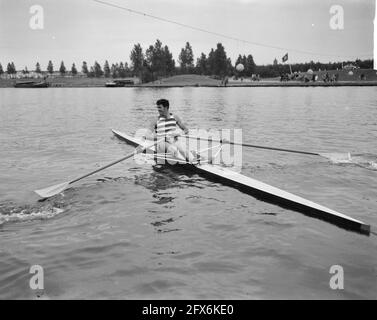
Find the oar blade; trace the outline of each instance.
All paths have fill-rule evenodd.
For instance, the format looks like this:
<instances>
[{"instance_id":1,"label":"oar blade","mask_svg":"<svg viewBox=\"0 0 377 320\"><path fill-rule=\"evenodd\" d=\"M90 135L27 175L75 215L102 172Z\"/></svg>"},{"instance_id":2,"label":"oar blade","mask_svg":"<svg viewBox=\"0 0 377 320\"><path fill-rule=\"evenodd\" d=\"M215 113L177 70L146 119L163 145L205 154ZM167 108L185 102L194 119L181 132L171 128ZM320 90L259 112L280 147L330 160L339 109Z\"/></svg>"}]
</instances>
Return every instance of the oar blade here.
<instances>
[{"instance_id":1,"label":"oar blade","mask_svg":"<svg viewBox=\"0 0 377 320\"><path fill-rule=\"evenodd\" d=\"M332 162L337 163L349 163L352 161L351 154L349 153L320 153L319 155L328 159Z\"/></svg>"},{"instance_id":2,"label":"oar blade","mask_svg":"<svg viewBox=\"0 0 377 320\"><path fill-rule=\"evenodd\" d=\"M48 198L60 193L66 189L69 185L69 182L66 182L62 183L52 186L42 189L37 190L33 191L36 192L40 197L44 198Z\"/></svg>"}]
</instances>

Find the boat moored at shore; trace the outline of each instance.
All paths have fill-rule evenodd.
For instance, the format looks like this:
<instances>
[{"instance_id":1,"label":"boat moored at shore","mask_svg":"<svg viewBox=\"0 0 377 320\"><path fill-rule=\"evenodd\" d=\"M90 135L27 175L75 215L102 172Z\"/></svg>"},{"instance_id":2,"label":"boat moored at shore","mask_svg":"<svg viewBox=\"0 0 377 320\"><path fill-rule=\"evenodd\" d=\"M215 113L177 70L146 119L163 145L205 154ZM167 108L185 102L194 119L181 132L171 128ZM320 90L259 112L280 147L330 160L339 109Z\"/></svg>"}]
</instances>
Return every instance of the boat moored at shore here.
<instances>
[{"instance_id":1,"label":"boat moored at shore","mask_svg":"<svg viewBox=\"0 0 377 320\"><path fill-rule=\"evenodd\" d=\"M14 87L17 88L45 88L49 87L49 83L48 83L45 81L35 82L37 81L22 81L24 82L19 82L15 83Z\"/></svg>"}]
</instances>

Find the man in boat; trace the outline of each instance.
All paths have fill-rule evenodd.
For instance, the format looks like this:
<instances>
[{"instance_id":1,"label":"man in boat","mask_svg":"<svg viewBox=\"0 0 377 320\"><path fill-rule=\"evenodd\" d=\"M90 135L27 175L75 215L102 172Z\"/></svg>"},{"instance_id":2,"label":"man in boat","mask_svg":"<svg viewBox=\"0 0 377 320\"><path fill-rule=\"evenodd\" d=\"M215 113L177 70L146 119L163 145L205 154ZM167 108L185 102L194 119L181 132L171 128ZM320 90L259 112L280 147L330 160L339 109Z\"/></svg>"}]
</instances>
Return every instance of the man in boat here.
<instances>
[{"instance_id":1,"label":"man in boat","mask_svg":"<svg viewBox=\"0 0 377 320\"><path fill-rule=\"evenodd\" d=\"M169 109L169 101L165 99L159 99L156 103L159 116L156 120L151 123L148 134L145 136L148 138L155 138L159 139L163 138L164 139L157 144L157 153L167 153L184 161L193 162L198 161L199 156L188 150L178 139L179 134L178 128L183 129L184 134L188 134L189 130L179 117L176 114L172 114Z\"/></svg>"}]
</instances>

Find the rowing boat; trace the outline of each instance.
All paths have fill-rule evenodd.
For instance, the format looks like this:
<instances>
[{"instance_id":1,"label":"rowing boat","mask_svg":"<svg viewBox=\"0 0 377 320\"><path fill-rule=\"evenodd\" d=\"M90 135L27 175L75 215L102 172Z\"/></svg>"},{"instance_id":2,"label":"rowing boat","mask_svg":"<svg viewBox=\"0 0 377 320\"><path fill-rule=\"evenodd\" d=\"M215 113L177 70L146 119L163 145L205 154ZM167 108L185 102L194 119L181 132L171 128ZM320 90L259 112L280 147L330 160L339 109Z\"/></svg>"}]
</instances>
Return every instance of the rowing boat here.
<instances>
[{"instance_id":1,"label":"rowing boat","mask_svg":"<svg viewBox=\"0 0 377 320\"><path fill-rule=\"evenodd\" d=\"M180 166L196 172L201 175L209 178L217 182L232 186L244 192L264 201L276 204L282 207L297 211L309 216L329 222L345 229L368 235L370 234L370 225L316 203L280 189L220 166L207 163L183 163L179 161ZM148 141L135 137L116 130L112 130L115 136L129 144L136 147L140 146L145 147L148 143ZM154 146L147 148L149 152L154 152Z\"/></svg>"},{"instance_id":2,"label":"rowing boat","mask_svg":"<svg viewBox=\"0 0 377 320\"><path fill-rule=\"evenodd\" d=\"M48 83L45 81L35 82L37 81L25 81L21 82L18 82L14 84L14 87L17 88L45 88L49 87L49 83Z\"/></svg>"}]
</instances>

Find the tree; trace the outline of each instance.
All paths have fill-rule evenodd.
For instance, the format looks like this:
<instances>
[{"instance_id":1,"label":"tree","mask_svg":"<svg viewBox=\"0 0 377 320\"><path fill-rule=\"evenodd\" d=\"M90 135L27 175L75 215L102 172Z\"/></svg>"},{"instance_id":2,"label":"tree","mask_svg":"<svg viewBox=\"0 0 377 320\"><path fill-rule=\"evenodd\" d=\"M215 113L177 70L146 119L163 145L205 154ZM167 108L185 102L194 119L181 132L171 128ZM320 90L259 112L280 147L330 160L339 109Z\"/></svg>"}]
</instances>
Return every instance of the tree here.
<instances>
[{"instance_id":1,"label":"tree","mask_svg":"<svg viewBox=\"0 0 377 320\"><path fill-rule=\"evenodd\" d=\"M104 66L104 73L105 77L109 77L111 72L108 61L106 59Z\"/></svg>"},{"instance_id":2,"label":"tree","mask_svg":"<svg viewBox=\"0 0 377 320\"><path fill-rule=\"evenodd\" d=\"M255 74L256 65L253 59L252 55L249 54L245 60L245 70L246 70L245 74L250 77L254 74Z\"/></svg>"},{"instance_id":3,"label":"tree","mask_svg":"<svg viewBox=\"0 0 377 320\"><path fill-rule=\"evenodd\" d=\"M241 55L239 53L239 55L236 60L235 65L236 66L241 63L242 64L243 64L243 60Z\"/></svg>"},{"instance_id":4,"label":"tree","mask_svg":"<svg viewBox=\"0 0 377 320\"><path fill-rule=\"evenodd\" d=\"M206 67L208 74L215 74L215 52L213 48L211 48L211 50L208 55L207 61L207 65Z\"/></svg>"},{"instance_id":5,"label":"tree","mask_svg":"<svg viewBox=\"0 0 377 320\"><path fill-rule=\"evenodd\" d=\"M71 68L71 72L73 76L77 75L78 72L76 68L75 63L73 63Z\"/></svg>"},{"instance_id":6,"label":"tree","mask_svg":"<svg viewBox=\"0 0 377 320\"><path fill-rule=\"evenodd\" d=\"M4 72L3 68L0 62L0 74L1 76Z\"/></svg>"},{"instance_id":7,"label":"tree","mask_svg":"<svg viewBox=\"0 0 377 320\"><path fill-rule=\"evenodd\" d=\"M233 74L234 74L234 68L233 66L230 58L227 58L227 65L226 69L227 71L227 75L229 76Z\"/></svg>"},{"instance_id":8,"label":"tree","mask_svg":"<svg viewBox=\"0 0 377 320\"><path fill-rule=\"evenodd\" d=\"M116 65L112 64L111 69L111 76L114 78L116 78L118 74L118 67L116 63Z\"/></svg>"},{"instance_id":9,"label":"tree","mask_svg":"<svg viewBox=\"0 0 377 320\"><path fill-rule=\"evenodd\" d=\"M207 58L205 54L203 53L202 52L200 58L197 59L196 67L196 71L197 73L202 75L207 74Z\"/></svg>"},{"instance_id":10,"label":"tree","mask_svg":"<svg viewBox=\"0 0 377 320\"><path fill-rule=\"evenodd\" d=\"M155 79L157 78L159 73L162 73L162 45L161 41L157 39L155 45L150 45L146 52L146 60L150 70L152 73L152 78Z\"/></svg>"},{"instance_id":11,"label":"tree","mask_svg":"<svg viewBox=\"0 0 377 320\"><path fill-rule=\"evenodd\" d=\"M13 62L11 62L11 65L13 73L14 74L18 73L17 72L16 68Z\"/></svg>"},{"instance_id":12,"label":"tree","mask_svg":"<svg viewBox=\"0 0 377 320\"><path fill-rule=\"evenodd\" d=\"M218 43L215 50L212 48L208 56L207 61L207 69L209 74L215 75L222 78L223 77L228 74L229 69L229 65L227 56L224 48L222 44Z\"/></svg>"},{"instance_id":13,"label":"tree","mask_svg":"<svg viewBox=\"0 0 377 320\"><path fill-rule=\"evenodd\" d=\"M366 59L368 60L360 61L359 59L358 66L362 69L373 69L373 59Z\"/></svg>"},{"instance_id":14,"label":"tree","mask_svg":"<svg viewBox=\"0 0 377 320\"><path fill-rule=\"evenodd\" d=\"M40 74L41 72L41 70L39 62L36 63L35 72Z\"/></svg>"},{"instance_id":15,"label":"tree","mask_svg":"<svg viewBox=\"0 0 377 320\"><path fill-rule=\"evenodd\" d=\"M7 73L10 74L14 74L16 73L16 69L14 63L12 62L10 63L8 63L7 68Z\"/></svg>"},{"instance_id":16,"label":"tree","mask_svg":"<svg viewBox=\"0 0 377 320\"><path fill-rule=\"evenodd\" d=\"M126 76L130 76L130 69L127 62L124 63L125 74Z\"/></svg>"},{"instance_id":17,"label":"tree","mask_svg":"<svg viewBox=\"0 0 377 320\"><path fill-rule=\"evenodd\" d=\"M221 43L219 43L218 42L217 47L214 53L214 74L218 75L218 76L222 77L227 74L227 58L226 54L225 49Z\"/></svg>"},{"instance_id":18,"label":"tree","mask_svg":"<svg viewBox=\"0 0 377 320\"><path fill-rule=\"evenodd\" d=\"M166 47L165 45L163 55L164 56L165 68L165 75L172 75L175 69L175 62L173 58L172 54L169 49L167 45Z\"/></svg>"},{"instance_id":19,"label":"tree","mask_svg":"<svg viewBox=\"0 0 377 320\"><path fill-rule=\"evenodd\" d=\"M157 39L155 44L149 46L145 53L145 59L142 53L140 45L136 45L133 50L130 57L133 67L133 72L137 71L143 82L156 80L158 77L172 75L175 71L175 62L172 54L167 45L163 46L161 41ZM141 58L143 58L141 66L140 67Z\"/></svg>"},{"instance_id":20,"label":"tree","mask_svg":"<svg viewBox=\"0 0 377 320\"><path fill-rule=\"evenodd\" d=\"M119 77L124 78L126 77L125 70L124 66L122 62L120 62L118 71Z\"/></svg>"},{"instance_id":21,"label":"tree","mask_svg":"<svg viewBox=\"0 0 377 320\"><path fill-rule=\"evenodd\" d=\"M91 66L90 69L90 71L88 71L87 76L90 77L94 77L95 75L95 71L93 66Z\"/></svg>"},{"instance_id":22,"label":"tree","mask_svg":"<svg viewBox=\"0 0 377 320\"><path fill-rule=\"evenodd\" d=\"M62 61L60 66L59 71L62 76L64 76L66 72L66 69L63 61Z\"/></svg>"},{"instance_id":23,"label":"tree","mask_svg":"<svg viewBox=\"0 0 377 320\"><path fill-rule=\"evenodd\" d=\"M186 52L186 64L189 69L193 68L194 66L193 61L194 63L194 58L193 51L191 46L188 41L186 44L185 50Z\"/></svg>"},{"instance_id":24,"label":"tree","mask_svg":"<svg viewBox=\"0 0 377 320\"><path fill-rule=\"evenodd\" d=\"M154 80L152 72L150 68L146 59L143 62L143 71L141 75L141 78L142 82L149 82Z\"/></svg>"},{"instance_id":25,"label":"tree","mask_svg":"<svg viewBox=\"0 0 377 320\"><path fill-rule=\"evenodd\" d=\"M47 71L51 74L53 73L53 65L51 60L50 60L47 67Z\"/></svg>"},{"instance_id":26,"label":"tree","mask_svg":"<svg viewBox=\"0 0 377 320\"><path fill-rule=\"evenodd\" d=\"M86 61L83 61L82 68L82 73L86 74L87 75L88 75L88 71L89 73L87 63Z\"/></svg>"},{"instance_id":27,"label":"tree","mask_svg":"<svg viewBox=\"0 0 377 320\"><path fill-rule=\"evenodd\" d=\"M193 64L194 58L194 57L191 45L190 46L189 42L186 42L186 44L185 48L182 48L179 57L179 61L181 69L183 72L187 72L192 70L194 66Z\"/></svg>"},{"instance_id":28,"label":"tree","mask_svg":"<svg viewBox=\"0 0 377 320\"><path fill-rule=\"evenodd\" d=\"M97 61L95 61L94 68L94 76L97 77L101 77L103 74L103 72L100 65Z\"/></svg>"},{"instance_id":29,"label":"tree","mask_svg":"<svg viewBox=\"0 0 377 320\"><path fill-rule=\"evenodd\" d=\"M135 45L131 52L130 56L131 64L131 68L133 72L134 75L138 75L140 78L141 80L141 75L143 71L143 67L144 57L143 51L141 46L139 43Z\"/></svg>"},{"instance_id":30,"label":"tree","mask_svg":"<svg viewBox=\"0 0 377 320\"><path fill-rule=\"evenodd\" d=\"M148 66L148 70L152 73L154 72L156 68L156 64L155 59L156 61L156 56L155 54L153 45L150 45L148 49L146 50L145 59L146 65Z\"/></svg>"},{"instance_id":31,"label":"tree","mask_svg":"<svg viewBox=\"0 0 377 320\"><path fill-rule=\"evenodd\" d=\"M169 49L167 45L163 47L161 41L157 39L154 46L151 45L146 52L146 61L154 79L160 76L166 76L170 75L174 72L175 68L175 62Z\"/></svg>"},{"instance_id":32,"label":"tree","mask_svg":"<svg viewBox=\"0 0 377 320\"><path fill-rule=\"evenodd\" d=\"M185 48L182 48L180 53L179 56L178 61L180 65L181 71L184 73L186 70L186 53L184 49Z\"/></svg>"},{"instance_id":33,"label":"tree","mask_svg":"<svg viewBox=\"0 0 377 320\"><path fill-rule=\"evenodd\" d=\"M154 46L150 45L148 49L146 51L146 61L148 66L148 70L150 71L152 75L152 79L154 80L158 77L158 73L161 73L162 65L162 45L161 41L157 39L157 40Z\"/></svg>"}]
</instances>

